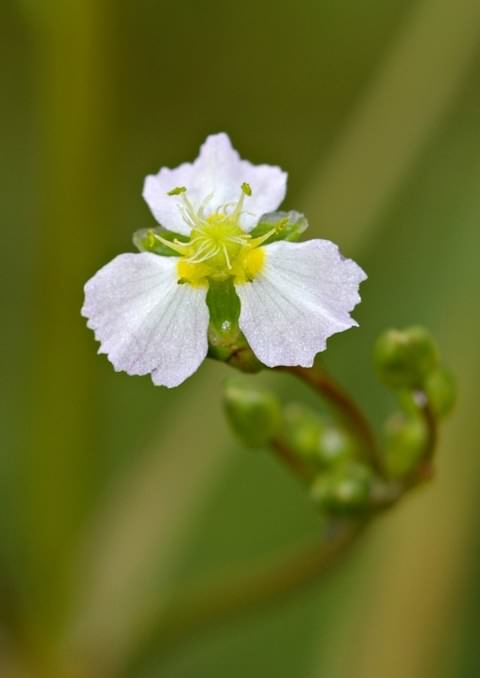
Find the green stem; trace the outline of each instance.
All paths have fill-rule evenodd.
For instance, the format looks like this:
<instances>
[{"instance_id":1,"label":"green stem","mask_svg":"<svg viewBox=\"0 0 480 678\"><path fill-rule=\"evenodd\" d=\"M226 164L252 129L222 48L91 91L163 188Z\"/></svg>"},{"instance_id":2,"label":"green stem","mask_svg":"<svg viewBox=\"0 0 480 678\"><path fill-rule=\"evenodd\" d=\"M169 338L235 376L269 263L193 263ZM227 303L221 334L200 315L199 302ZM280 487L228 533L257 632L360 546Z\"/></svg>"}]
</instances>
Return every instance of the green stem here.
<instances>
[{"instance_id":1,"label":"green stem","mask_svg":"<svg viewBox=\"0 0 480 678\"><path fill-rule=\"evenodd\" d=\"M373 468L381 475L383 475L383 467L375 436L368 421L353 399L334 380L324 369L315 365L311 368L307 368L295 366L291 367L281 367L276 369L290 373L301 380L326 399L332 404L361 443L364 452Z\"/></svg>"},{"instance_id":2,"label":"green stem","mask_svg":"<svg viewBox=\"0 0 480 678\"><path fill-rule=\"evenodd\" d=\"M411 488L429 480L433 477L433 459L438 441L438 426L436 418L426 395L423 391L417 391L414 395L422 417L424 421L427 433L424 450L419 464L406 480L407 484Z\"/></svg>"},{"instance_id":3,"label":"green stem","mask_svg":"<svg viewBox=\"0 0 480 678\"><path fill-rule=\"evenodd\" d=\"M137 675L146 662L154 657L166 656L180 644L191 639L221 622L285 598L319 579L353 543L366 526L367 518L336 522L331 525L322 541L287 554L283 553L273 562L263 562L255 567L250 566L246 572L237 573L218 583L214 582L186 592L173 601L158 624L152 626L140 642L137 651L128 666L128 675Z\"/></svg>"}]
</instances>

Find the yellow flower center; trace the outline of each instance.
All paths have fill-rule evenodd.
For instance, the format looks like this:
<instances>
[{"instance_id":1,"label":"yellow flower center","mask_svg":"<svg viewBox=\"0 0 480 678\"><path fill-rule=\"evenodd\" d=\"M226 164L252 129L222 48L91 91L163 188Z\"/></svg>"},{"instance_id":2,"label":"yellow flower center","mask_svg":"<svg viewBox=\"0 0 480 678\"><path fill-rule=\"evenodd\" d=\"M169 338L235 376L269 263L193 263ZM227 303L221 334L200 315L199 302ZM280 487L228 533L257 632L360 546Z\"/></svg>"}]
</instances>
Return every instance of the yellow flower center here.
<instances>
[{"instance_id":1,"label":"yellow flower center","mask_svg":"<svg viewBox=\"0 0 480 678\"><path fill-rule=\"evenodd\" d=\"M177 265L177 272L179 283L187 283L194 286L207 286L209 279L222 281L232 277L236 284L246 283L254 279L263 269L265 257L264 248L260 247L276 229L258 238L253 238L240 227L239 220L243 210L244 197L251 194L251 188L243 183L241 196L236 204L229 210L230 205L225 205L209 216L205 216L204 210L209 198L205 200L198 210L194 209L187 197L185 187L179 187L172 190L170 195L181 195L183 216L188 225L192 228L189 242L164 241L160 236L156 236L180 255Z\"/></svg>"}]
</instances>

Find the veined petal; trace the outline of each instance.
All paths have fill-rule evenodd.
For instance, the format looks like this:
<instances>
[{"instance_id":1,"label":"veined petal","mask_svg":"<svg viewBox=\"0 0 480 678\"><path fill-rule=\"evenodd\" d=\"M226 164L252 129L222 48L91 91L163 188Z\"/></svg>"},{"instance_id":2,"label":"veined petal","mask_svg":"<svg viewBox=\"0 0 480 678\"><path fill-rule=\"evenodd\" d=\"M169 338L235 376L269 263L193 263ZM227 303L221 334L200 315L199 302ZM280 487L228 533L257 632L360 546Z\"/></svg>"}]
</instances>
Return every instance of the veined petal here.
<instances>
[{"instance_id":1,"label":"veined petal","mask_svg":"<svg viewBox=\"0 0 480 678\"><path fill-rule=\"evenodd\" d=\"M85 301L81 314L89 319L88 327L95 331L96 339L102 343L98 352L107 354L115 369L133 375L143 375L151 373L154 384L171 387L179 385L197 369L206 356L208 347L207 334L209 315L206 300L206 288L178 284L176 273L177 258L168 258L145 252L138 254L123 254L118 256L95 274L85 285Z\"/></svg>"},{"instance_id":2,"label":"veined petal","mask_svg":"<svg viewBox=\"0 0 480 678\"><path fill-rule=\"evenodd\" d=\"M209 198L205 206L205 215L216 212L223 205L236 202L239 198L242 183L249 183L253 195L245 200L245 211L240 218L240 225L247 230L251 230L263 214L277 209L285 197L287 180L287 174L278 167L266 165L254 165L240 158L238 152L234 150L227 134L221 133L208 137L202 146L198 158L192 163L185 163L174 169L162 168L158 174L147 176L144 187L143 195L156 219L167 229L187 235L190 230L183 218L181 210L182 200L178 195L169 196L168 192L176 187L186 186L188 198L196 211Z\"/></svg>"},{"instance_id":3,"label":"veined petal","mask_svg":"<svg viewBox=\"0 0 480 678\"><path fill-rule=\"evenodd\" d=\"M360 300L358 286L367 276L354 261L342 258L336 245L326 240L313 240L302 243L276 242L265 247L265 260L263 272L251 282L237 285L236 289L241 302L239 325L259 360L269 367L299 365L307 367L312 366L315 355L326 348L326 339L335 333L343 331L358 324L349 316L350 312Z\"/></svg>"},{"instance_id":4,"label":"veined petal","mask_svg":"<svg viewBox=\"0 0 480 678\"><path fill-rule=\"evenodd\" d=\"M174 169L162 168L157 175L148 175L145 179L143 191L143 196L157 222L165 228L174 232L189 236L191 229L183 217L181 200L176 196L167 195L171 189L182 186L190 187L192 183L192 177L194 173L194 167L192 163L184 163Z\"/></svg>"},{"instance_id":5,"label":"veined petal","mask_svg":"<svg viewBox=\"0 0 480 678\"><path fill-rule=\"evenodd\" d=\"M213 198L209 207L210 212L216 211L218 205L234 202L238 199L242 183L249 183L253 194L245 200L245 212L240 219L240 225L248 231L256 225L263 214L277 209L285 197L287 182L287 174L278 167L264 164L260 165L254 165L246 160L242 160L237 152L233 147L227 134L222 133L209 136L201 148L199 157L195 164L195 170L198 175L198 182L195 187L199 196L213 194Z\"/></svg>"}]
</instances>

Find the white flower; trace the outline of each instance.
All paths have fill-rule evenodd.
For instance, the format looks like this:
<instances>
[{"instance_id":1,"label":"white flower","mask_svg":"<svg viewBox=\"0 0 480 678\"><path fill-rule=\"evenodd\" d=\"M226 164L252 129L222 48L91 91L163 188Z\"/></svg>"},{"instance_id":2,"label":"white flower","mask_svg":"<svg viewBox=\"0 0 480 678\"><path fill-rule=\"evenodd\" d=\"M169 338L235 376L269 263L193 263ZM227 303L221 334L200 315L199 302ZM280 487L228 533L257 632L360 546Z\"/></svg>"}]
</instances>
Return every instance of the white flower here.
<instances>
[{"instance_id":1,"label":"white flower","mask_svg":"<svg viewBox=\"0 0 480 678\"><path fill-rule=\"evenodd\" d=\"M207 137L196 160L173 169L164 168L156 175L146 177L143 195L156 219L165 228L189 238L170 242L156 236L179 256L164 257L150 252L120 255L100 270L85 286L85 301L82 312L101 343L100 352L107 354L115 369L133 375L151 374L154 384L172 387L181 383L197 369L207 355L209 314L206 298L209 281L232 278L241 304L239 326L259 360L269 367L293 365L311 366L317 353L325 349L327 337L356 325L349 313L360 300L357 287L367 276L356 263L341 256L336 245L324 239L298 243L281 241L264 244L274 231L255 238L249 234L263 214L276 210L285 197L287 176L280 168L266 165L255 166L239 157L225 133Z\"/></svg>"}]
</instances>

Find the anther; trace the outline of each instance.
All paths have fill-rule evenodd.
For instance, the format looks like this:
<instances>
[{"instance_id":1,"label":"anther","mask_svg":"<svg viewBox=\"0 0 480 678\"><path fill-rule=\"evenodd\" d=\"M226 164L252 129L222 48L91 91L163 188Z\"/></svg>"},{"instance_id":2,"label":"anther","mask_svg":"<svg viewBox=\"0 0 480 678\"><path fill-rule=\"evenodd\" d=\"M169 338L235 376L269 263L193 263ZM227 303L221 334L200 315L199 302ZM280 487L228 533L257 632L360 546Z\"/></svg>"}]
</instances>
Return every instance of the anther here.
<instances>
[{"instance_id":1,"label":"anther","mask_svg":"<svg viewBox=\"0 0 480 678\"><path fill-rule=\"evenodd\" d=\"M250 184L246 183L248 182L244 182L241 184L241 188L244 194L250 197L252 194L252 190Z\"/></svg>"},{"instance_id":2,"label":"anther","mask_svg":"<svg viewBox=\"0 0 480 678\"><path fill-rule=\"evenodd\" d=\"M167 195L172 196L179 195L186 192L187 190L188 189L184 186L180 186L176 187L167 192Z\"/></svg>"}]
</instances>

